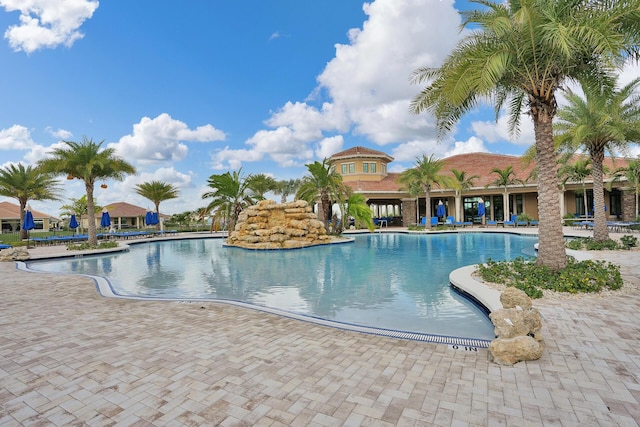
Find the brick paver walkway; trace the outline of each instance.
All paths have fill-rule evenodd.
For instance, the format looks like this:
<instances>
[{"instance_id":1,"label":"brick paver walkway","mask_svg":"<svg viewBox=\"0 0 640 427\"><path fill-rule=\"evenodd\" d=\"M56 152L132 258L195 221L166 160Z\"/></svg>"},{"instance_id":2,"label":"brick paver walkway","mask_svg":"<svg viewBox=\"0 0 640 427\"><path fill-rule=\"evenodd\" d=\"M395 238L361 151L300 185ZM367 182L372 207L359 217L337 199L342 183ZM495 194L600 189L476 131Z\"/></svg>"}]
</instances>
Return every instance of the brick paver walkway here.
<instances>
[{"instance_id":1,"label":"brick paver walkway","mask_svg":"<svg viewBox=\"0 0 640 427\"><path fill-rule=\"evenodd\" d=\"M505 367L490 363L487 350L455 349L451 346L399 340L337 330L224 304L135 301L99 297L92 281L84 277L19 272L12 263L0 263L0 426L88 425L93 426L240 426L247 425L282 426L397 426L429 425L448 426L554 426L636 426L640 421L640 295L633 294L536 303L543 316L546 350L541 360ZM599 254L620 259L626 279L640 284L640 252Z\"/></svg>"}]
</instances>

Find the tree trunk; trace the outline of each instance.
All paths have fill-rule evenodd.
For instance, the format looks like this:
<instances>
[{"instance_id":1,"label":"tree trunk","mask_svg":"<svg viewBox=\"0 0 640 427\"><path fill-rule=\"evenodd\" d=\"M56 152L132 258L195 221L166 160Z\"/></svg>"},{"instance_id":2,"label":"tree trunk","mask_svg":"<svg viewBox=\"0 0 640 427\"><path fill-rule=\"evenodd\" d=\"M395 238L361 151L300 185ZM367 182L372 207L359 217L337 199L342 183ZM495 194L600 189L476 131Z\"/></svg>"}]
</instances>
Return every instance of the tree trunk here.
<instances>
[{"instance_id":1,"label":"tree trunk","mask_svg":"<svg viewBox=\"0 0 640 427\"><path fill-rule=\"evenodd\" d=\"M463 208L462 203L462 195L460 192L456 192L455 199L455 214L456 212L455 219L457 221L463 221L463 216L464 216L462 212Z\"/></svg>"},{"instance_id":2,"label":"tree trunk","mask_svg":"<svg viewBox=\"0 0 640 427\"><path fill-rule=\"evenodd\" d=\"M159 210L159 202L157 202L156 201L155 206L157 217L158 222L155 226L156 231L159 231L160 229L160 219L161 221Z\"/></svg>"},{"instance_id":3,"label":"tree trunk","mask_svg":"<svg viewBox=\"0 0 640 427\"><path fill-rule=\"evenodd\" d=\"M608 229L606 223L606 217L607 213L604 209L604 194L603 171L604 147L597 147L591 151L592 165L593 188L594 198L594 239L598 241L604 241L609 239Z\"/></svg>"},{"instance_id":4,"label":"tree trunk","mask_svg":"<svg viewBox=\"0 0 640 427\"><path fill-rule=\"evenodd\" d=\"M430 229L431 227L431 202L430 189L430 185L426 185L425 188L425 210L426 208L425 217L425 229Z\"/></svg>"},{"instance_id":5,"label":"tree trunk","mask_svg":"<svg viewBox=\"0 0 640 427\"><path fill-rule=\"evenodd\" d=\"M510 211L509 197L507 188L505 188L504 195L503 195L504 215L504 221L509 221L511 220Z\"/></svg>"},{"instance_id":6,"label":"tree trunk","mask_svg":"<svg viewBox=\"0 0 640 427\"><path fill-rule=\"evenodd\" d=\"M89 182L85 181L85 186L87 197L88 228L88 242L90 246L97 246L97 236L95 214L95 207L93 195L94 189L93 182Z\"/></svg>"},{"instance_id":7,"label":"tree trunk","mask_svg":"<svg viewBox=\"0 0 640 427\"><path fill-rule=\"evenodd\" d=\"M584 184L583 185L583 203L585 211L585 217L587 218L589 217L589 213L587 197L587 190Z\"/></svg>"},{"instance_id":8,"label":"tree trunk","mask_svg":"<svg viewBox=\"0 0 640 427\"><path fill-rule=\"evenodd\" d=\"M552 115L547 112L532 109L536 144L536 159L538 171L538 206L540 223L539 224L539 242L537 264L549 267L554 271L558 271L566 266L566 253L563 236L562 221L560 216L559 193L556 153L553 138Z\"/></svg>"},{"instance_id":9,"label":"tree trunk","mask_svg":"<svg viewBox=\"0 0 640 427\"><path fill-rule=\"evenodd\" d=\"M23 240L28 238L28 231L24 229L23 228L24 221L25 217L25 210L27 203L27 199L19 199L20 210L19 214L20 218L19 231L20 229L20 239Z\"/></svg>"}]
</instances>

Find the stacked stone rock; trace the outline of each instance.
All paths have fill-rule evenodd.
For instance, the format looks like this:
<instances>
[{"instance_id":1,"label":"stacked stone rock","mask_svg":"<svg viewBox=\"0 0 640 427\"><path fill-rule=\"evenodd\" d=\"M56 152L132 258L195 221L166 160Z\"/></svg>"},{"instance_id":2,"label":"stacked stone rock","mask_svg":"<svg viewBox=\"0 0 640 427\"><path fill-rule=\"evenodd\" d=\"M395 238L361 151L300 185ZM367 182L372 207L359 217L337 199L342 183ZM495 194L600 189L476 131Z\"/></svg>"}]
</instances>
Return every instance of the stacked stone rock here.
<instances>
[{"instance_id":1,"label":"stacked stone rock","mask_svg":"<svg viewBox=\"0 0 640 427\"><path fill-rule=\"evenodd\" d=\"M330 243L330 238L327 234L323 223L318 218L306 201L296 201L283 204L278 204L271 200L263 200L256 205L248 207L240 215L234 229L230 234L227 240L228 245L237 246L250 249L289 249Z\"/></svg>"},{"instance_id":2,"label":"stacked stone rock","mask_svg":"<svg viewBox=\"0 0 640 427\"><path fill-rule=\"evenodd\" d=\"M537 309L533 308L531 298L522 291L513 287L509 287L501 294L500 298L503 308L490 313L490 317L495 327L494 331L497 338L490 343L489 350L494 362L503 365L513 365L519 361L536 360L542 356L543 346L540 330L542 326L540 313Z\"/></svg>"}]
</instances>

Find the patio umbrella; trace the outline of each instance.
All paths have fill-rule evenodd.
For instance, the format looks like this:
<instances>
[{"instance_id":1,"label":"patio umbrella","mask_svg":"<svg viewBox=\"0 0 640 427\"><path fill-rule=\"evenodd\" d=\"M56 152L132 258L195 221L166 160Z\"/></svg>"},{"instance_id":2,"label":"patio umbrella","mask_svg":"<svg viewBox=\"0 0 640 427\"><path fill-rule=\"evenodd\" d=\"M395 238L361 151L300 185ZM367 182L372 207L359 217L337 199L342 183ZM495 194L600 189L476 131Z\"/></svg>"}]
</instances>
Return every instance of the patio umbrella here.
<instances>
[{"instance_id":1,"label":"patio umbrella","mask_svg":"<svg viewBox=\"0 0 640 427\"><path fill-rule=\"evenodd\" d=\"M480 215L482 224L484 225L484 221L485 219L484 217L486 213L485 210L485 206L484 201L481 197L478 202L478 215L479 217Z\"/></svg>"},{"instance_id":2,"label":"patio umbrella","mask_svg":"<svg viewBox=\"0 0 640 427\"><path fill-rule=\"evenodd\" d=\"M111 225L110 216L107 210L105 208L102 213L102 215L100 225L102 227L108 228Z\"/></svg>"},{"instance_id":3,"label":"patio umbrella","mask_svg":"<svg viewBox=\"0 0 640 427\"><path fill-rule=\"evenodd\" d=\"M27 230L27 248L29 248L29 230L30 230L35 228L35 224L31 210L30 206L28 204L25 208L25 214L24 221L22 225L22 229Z\"/></svg>"},{"instance_id":4,"label":"patio umbrella","mask_svg":"<svg viewBox=\"0 0 640 427\"><path fill-rule=\"evenodd\" d=\"M73 233L75 236L75 230L79 225L77 221L76 216L75 214L72 214L70 218L69 226L72 230L73 228Z\"/></svg>"},{"instance_id":5,"label":"patio umbrella","mask_svg":"<svg viewBox=\"0 0 640 427\"><path fill-rule=\"evenodd\" d=\"M440 200L437 206L437 209L436 214L438 217L442 217L446 216L446 212L445 207L442 201Z\"/></svg>"},{"instance_id":6,"label":"patio umbrella","mask_svg":"<svg viewBox=\"0 0 640 427\"><path fill-rule=\"evenodd\" d=\"M153 220L153 214L152 212L148 210L146 213L145 218L145 224L148 225L154 225Z\"/></svg>"},{"instance_id":7,"label":"patio umbrella","mask_svg":"<svg viewBox=\"0 0 640 427\"><path fill-rule=\"evenodd\" d=\"M150 224L155 225L159 223L159 221L158 212L152 212L152 223Z\"/></svg>"}]
</instances>

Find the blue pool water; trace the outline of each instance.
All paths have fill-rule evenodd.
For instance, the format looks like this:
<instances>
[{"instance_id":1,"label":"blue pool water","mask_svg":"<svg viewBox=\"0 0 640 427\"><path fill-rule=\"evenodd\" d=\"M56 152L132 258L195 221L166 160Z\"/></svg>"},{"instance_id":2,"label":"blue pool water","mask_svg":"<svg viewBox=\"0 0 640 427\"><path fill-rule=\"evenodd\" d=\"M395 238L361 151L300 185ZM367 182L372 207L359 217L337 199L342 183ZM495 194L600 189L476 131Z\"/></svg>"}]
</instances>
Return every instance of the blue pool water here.
<instances>
[{"instance_id":1,"label":"blue pool water","mask_svg":"<svg viewBox=\"0 0 640 427\"><path fill-rule=\"evenodd\" d=\"M485 262L488 258L499 260L532 254L537 237L498 233L397 234L388 233L357 235L354 243L320 246L298 250L276 251L253 251L223 246L223 239L209 239L158 241L132 245L129 252L49 261L35 261L28 264L30 269L51 272L86 274L107 277L115 295L185 300L208 299L235 300L334 321L372 327L441 335L487 339L494 337L492 324L482 310L450 288L448 278L451 271L461 266Z\"/></svg>"}]
</instances>

